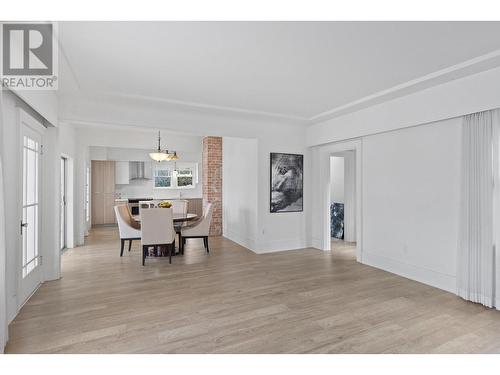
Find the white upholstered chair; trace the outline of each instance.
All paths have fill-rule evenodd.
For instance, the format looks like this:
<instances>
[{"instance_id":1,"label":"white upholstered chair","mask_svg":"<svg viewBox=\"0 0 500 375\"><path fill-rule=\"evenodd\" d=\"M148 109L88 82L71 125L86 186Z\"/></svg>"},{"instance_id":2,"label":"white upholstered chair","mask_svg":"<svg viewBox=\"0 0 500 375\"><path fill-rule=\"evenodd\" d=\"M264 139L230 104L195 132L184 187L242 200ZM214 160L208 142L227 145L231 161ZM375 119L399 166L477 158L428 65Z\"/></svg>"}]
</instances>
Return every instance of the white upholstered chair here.
<instances>
[{"instance_id":1,"label":"white upholstered chair","mask_svg":"<svg viewBox=\"0 0 500 375\"><path fill-rule=\"evenodd\" d=\"M176 199L174 200L170 200L170 201L172 204L173 213L176 214L182 214L186 215L188 211L188 200L184 200Z\"/></svg>"},{"instance_id":2,"label":"white upholstered chair","mask_svg":"<svg viewBox=\"0 0 500 375\"><path fill-rule=\"evenodd\" d=\"M173 212L171 208L151 208L149 209L144 209L141 213L141 240L143 251L142 264L145 265L145 260L149 250L149 247L162 245L167 247L169 255L169 263L171 263L171 257L174 249L175 233L173 225Z\"/></svg>"},{"instance_id":3,"label":"white upholstered chair","mask_svg":"<svg viewBox=\"0 0 500 375\"><path fill-rule=\"evenodd\" d=\"M134 220L130 212L127 204L123 204L114 207L116 217L119 229L121 244L120 256L124 256L123 255L125 240L129 240L129 252L131 249L133 239L134 240L141 240L141 232L139 223Z\"/></svg>"},{"instance_id":4,"label":"white upholstered chair","mask_svg":"<svg viewBox=\"0 0 500 375\"><path fill-rule=\"evenodd\" d=\"M203 238L205 248L208 254L209 250L208 239L211 221L213 212L214 204L212 203L208 203L205 208L205 211L201 219L192 224L185 227L181 228L181 253L185 252L184 251L184 246L187 238Z\"/></svg>"},{"instance_id":5,"label":"white upholstered chair","mask_svg":"<svg viewBox=\"0 0 500 375\"><path fill-rule=\"evenodd\" d=\"M140 201L138 202L139 206L139 216L142 209L157 208L159 203L162 201L160 200L150 200L146 201Z\"/></svg>"},{"instance_id":6,"label":"white upholstered chair","mask_svg":"<svg viewBox=\"0 0 500 375\"><path fill-rule=\"evenodd\" d=\"M188 200L174 199L176 200L168 200L172 203L172 207L174 215L187 215L188 211ZM181 249L180 240L180 232L182 227L186 225L185 221L179 223L174 223L174 227L176 231L179 235L179 249Z\"/></svg>"}]
</instances>

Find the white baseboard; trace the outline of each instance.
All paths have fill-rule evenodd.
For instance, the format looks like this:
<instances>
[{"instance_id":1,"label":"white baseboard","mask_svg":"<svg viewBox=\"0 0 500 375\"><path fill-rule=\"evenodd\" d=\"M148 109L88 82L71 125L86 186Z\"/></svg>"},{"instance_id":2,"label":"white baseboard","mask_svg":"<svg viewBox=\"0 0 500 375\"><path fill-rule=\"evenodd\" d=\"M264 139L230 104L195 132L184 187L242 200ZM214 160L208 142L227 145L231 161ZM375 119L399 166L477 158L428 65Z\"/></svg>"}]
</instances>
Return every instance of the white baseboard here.
<instances>
[{"instance_id":1,"label":"white baseboard","mask_svg":"<svg viewBox=\"0 0 500 375\"><path fill-rule=\"evenodd\" d=\"M311 241L311 247L315 248L319 250L325 251L323 247L323 243L322 239L318 238L312 238Z\"/></svg>"},{"instance_id":2,"label":"white baseboard","mask_svg":"<svg viewBox=\"0 0 500 375\"><path fill-rule=\"evenodd\" d=\"M277 240L262 242L259 243L252 239L242 235L226 230L223 234L223 236L232 241L258 254L300 249L309 247L306 240L302 238L292 239Z\"/></svg>"},{"instance_id":3,"label":"white baseboard","mask_svg":"<svg viewBox=\"0 0 500 375\"><path fill-rule=\"evenodd\" d=\"M449 292L455 294L457 293L456 284L456 277L442 273L419 266L405 263L370 252L365 249L362 255L362 263L371 266L417 281Z\"/></svg>"},{"instance_id":4,"label":"white baseboard","mask_svg":"<svg viewBox=\"0 0 500 375\"><path fill-rule=\"evenodd\" d=\"M257 244L257 247L253 251L259 254L277 252L291 250L303 249L308 247L307 241L303 238L298 238L294 239L286 239L280 240L264 241Z\"/></svg>"},{"instance_id":5,"label":"white baseboard","mask_svg":"<svg viewBox=\"0 0 500 375\"><path fill-rule=\"evenodd\" d=\"M252 239L233 232L229 231L226 229L223 233L223 237L224 237L250 250L256 252L254 251L255 245L255 241Z\"/></svg>"}]
</instances>

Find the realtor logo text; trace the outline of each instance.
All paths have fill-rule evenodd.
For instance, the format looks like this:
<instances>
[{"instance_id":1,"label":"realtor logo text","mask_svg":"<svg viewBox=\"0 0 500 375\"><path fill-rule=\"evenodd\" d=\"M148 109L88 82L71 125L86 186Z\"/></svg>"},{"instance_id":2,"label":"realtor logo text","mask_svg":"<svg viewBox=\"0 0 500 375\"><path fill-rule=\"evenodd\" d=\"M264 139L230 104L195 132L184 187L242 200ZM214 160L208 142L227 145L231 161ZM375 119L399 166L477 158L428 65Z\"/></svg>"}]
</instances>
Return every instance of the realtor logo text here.
<instances>
[{"instance_id":1,"label":"realtor logo text","mask_svg":"<svg viewBox=\"0 0 500 375\"><path fill-rule=\"evenodd\" d=\"M26 90L53 90L57 89L57 43L54 43L54 24L50 23L2 23L1 31L2 35L1 39L2 43L1 74L0 80L2 87L7 88Z\"/></svg>"}]
</instances>

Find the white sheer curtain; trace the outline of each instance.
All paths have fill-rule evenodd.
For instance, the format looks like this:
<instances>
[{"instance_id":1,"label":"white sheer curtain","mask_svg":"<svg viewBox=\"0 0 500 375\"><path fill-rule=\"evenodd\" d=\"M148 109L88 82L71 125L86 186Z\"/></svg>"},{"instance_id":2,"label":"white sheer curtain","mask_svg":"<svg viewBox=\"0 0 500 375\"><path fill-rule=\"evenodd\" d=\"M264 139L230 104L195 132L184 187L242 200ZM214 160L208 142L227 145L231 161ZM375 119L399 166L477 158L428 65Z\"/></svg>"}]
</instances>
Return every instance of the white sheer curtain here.
<instances>
[{"instance_id":1,"label":"white sheer curtain","mask_svg":"<svg viewBox=\"0 0 500 375\"><path fill-rule=\"evenodd\" d=\"M491 307L495 306L495 243L497 239L497 231L499 212L498 208L500 187L497 183L498 179L499 122L498 111L494 110L471 114L464 116L462 134L462 169L461 192L460 230L457 278L458 295L464 299Z\"/></svg>"}]
</instances>

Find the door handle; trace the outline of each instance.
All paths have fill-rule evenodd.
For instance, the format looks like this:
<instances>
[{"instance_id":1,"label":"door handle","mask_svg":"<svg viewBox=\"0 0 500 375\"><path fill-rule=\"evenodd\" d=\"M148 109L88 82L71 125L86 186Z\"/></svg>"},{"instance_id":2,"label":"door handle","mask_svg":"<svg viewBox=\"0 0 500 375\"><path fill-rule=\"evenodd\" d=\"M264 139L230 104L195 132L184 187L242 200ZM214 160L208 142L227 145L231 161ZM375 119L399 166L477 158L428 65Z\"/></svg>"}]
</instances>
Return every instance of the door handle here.
<instances>
[{"instance_id":1,"label":"door handle","mask_svg":"<svg viewBox=\"0 0 500 375\"><path fill-rule=\"evenodd\" d=\"M21 220L20 225L20 234L23 235L23 227L28 227L28 223L23 223Z\"/></svg>"}]
</instances>

